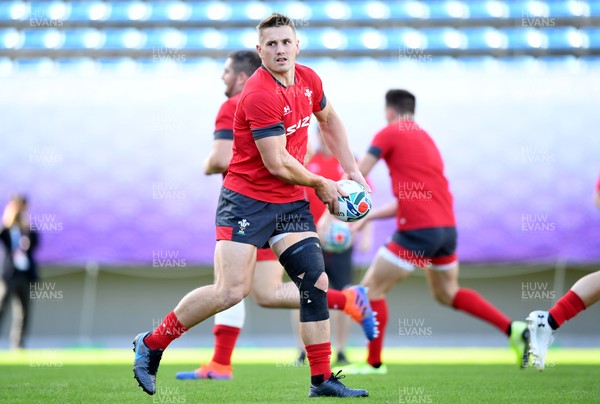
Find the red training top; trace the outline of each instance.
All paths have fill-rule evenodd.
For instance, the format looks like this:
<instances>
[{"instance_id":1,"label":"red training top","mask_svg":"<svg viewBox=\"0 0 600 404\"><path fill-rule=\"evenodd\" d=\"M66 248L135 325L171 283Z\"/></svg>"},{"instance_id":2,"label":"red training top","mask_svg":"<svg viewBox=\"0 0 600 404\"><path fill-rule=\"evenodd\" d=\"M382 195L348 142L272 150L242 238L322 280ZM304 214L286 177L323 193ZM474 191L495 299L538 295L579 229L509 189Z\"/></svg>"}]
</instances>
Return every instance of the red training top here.
<instances>
[{"instance_id":1,"label":"red training top","mask_svg":"<svg viewBox=\"0 0 600 404\"><path fill-rule=\"evenodd\" d=\"M234 121L234 132L233 155L229 165L229 172L223 184L226 188L251 198L270 203L287 203L304 199L304 187L285 182L272 175L265 167L255 141L270 136L287 135L286 149L292 157L303 163L306 152L309 126L312 113L321 111L326 105L326 98L323 92L321 80L313 70L305 66L295 64L295 80L293 85L286 87L276 80L263 65L246 82L239 102Z\"/></svg>"},{"instance_id":2,"label":"red training top","mask_svg":"<svg viewBox=\"0 0 600 404\"><path fill-rule=\"evenodd\" d=\"M377 158L383 158L388 167L392 185L393 192L398 201L397 220L397 229L403 231L434 227L448 227L455 226L455 219L453 209L453 199L449 189L448 182L444 175L444 167L440 153L431 137L413 121L400 121L389 125L375 135L368 152Z\"/></svg>"}]
</instances>

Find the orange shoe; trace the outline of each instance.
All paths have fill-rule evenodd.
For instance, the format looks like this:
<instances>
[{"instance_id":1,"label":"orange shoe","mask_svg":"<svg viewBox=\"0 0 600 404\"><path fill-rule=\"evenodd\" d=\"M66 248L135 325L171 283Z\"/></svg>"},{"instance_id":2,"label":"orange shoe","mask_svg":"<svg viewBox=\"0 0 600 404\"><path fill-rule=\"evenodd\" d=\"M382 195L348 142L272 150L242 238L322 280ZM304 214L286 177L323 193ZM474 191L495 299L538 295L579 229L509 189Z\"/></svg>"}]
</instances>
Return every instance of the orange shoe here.
<instances>
[{"instance_id":1,"label":"orange shoe","mask_svg":"<svg viewBox=\"0 0 600 404\"><path fill-rule=\"evenodd\" d=\"M341 292L346 296L346 303L344 311L347 314L355 321L361 325L366 336L370 340L372 340L378 336L379 332L376 319L376 314L372 311L370 303L367 297L367 289L363 286L357 285L345 289Z\"/></svg>"},{"instance_id":2,"label":"orange shoe","mask_svg":"<svg viewBox=\"0 0 600 404\"><path fill-rule=\"evenodd\" d=\"M232 367L231 365L223 365L213 361L209 363L201 366L200 368L193 371L183 372L178 372L175 377L180 380L205 379L225 380L229 380L233 378Z\"/></svg>"}]
</instances>

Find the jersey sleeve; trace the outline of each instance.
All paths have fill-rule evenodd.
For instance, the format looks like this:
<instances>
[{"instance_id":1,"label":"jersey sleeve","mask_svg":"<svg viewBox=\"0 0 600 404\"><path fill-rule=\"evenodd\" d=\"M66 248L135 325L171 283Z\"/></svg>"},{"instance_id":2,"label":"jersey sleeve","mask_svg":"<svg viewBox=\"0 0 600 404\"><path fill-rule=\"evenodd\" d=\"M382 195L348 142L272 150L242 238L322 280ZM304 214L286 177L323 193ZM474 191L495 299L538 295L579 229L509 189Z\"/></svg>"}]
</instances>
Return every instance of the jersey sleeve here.
<instances>
[{"instance_id":1,"label":"jersey sleeve","mask_svg":"<svg viewBox=\"0 0 600 404\"><path fill-rule=\"evenodd\" d=\"M243 104L245 111L245 117L250 127L254 140L258 140L265 137L283 135L285 132L283 117L283 107L278 99L266 92L257 92L249 93L244 99Z\"/></svg>"},{"instance_id":2,"label":"jersey sleeve","mask_svg":"<svg viewBox=\"0 0 600 404\"><path fill-rule=\"evenodd\" d=\"M375 135L369 147L367 152L372 155L378 159L383 158L389 152L391 144L390 143L390 137L384 129Z\"/></svg>"},{"instance_id":3,"label":"jersey sleeve","mask_svg":"<svg viewBox=\"0 0 600 404\"><path fill-rule=\"evenodd\" d=\"M222 105L218 112L215 123L214 138L215 140L220 139L229 140L233 140L233 123L235 112L235 104L234 104L226 100Z\"/></svg>"},{"instance_id":4,"label":"jersey sleeve","mask_svg":"<svg viewBox=\"0 0 600 404\"><path fill-rule=\"evenodd\" d=\"M313 113L320 112L326 107L327 103L326 97L324 93L322 82L320 78L317 73L310 69L310 76L312 84L313 89L312 98L313 109Z\"/></svg>"}]
</instances>

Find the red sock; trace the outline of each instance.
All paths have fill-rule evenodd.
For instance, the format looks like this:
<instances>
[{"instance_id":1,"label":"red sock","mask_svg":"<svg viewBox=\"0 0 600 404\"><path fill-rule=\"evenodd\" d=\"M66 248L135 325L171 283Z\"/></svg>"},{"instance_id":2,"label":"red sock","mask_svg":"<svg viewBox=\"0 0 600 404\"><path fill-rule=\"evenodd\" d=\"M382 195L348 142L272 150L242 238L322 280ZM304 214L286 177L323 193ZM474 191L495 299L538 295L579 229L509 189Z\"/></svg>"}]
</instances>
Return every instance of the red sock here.
<instances>
[{"instance_id":1,"label":"red sock","mask_svg":"<svg viewBox=\"0 0 600 404\"><path fill-rule=\"evenodd\" d=\"M188 329L181 324L172 310L164 319L162 323L148 336L144 340L145 344L152 350L160 349L164 350L172 341L179 337L188 330Z\"/></svg>"},{"instance_id":2,"label":"red sock","mask_svg":"<svg viewBox=\"0 0 600 404\"><path fill-rule=\"evenodd\" d=\"M231 358L236 342L241 330L241 328L224 325L215 325L213 329L213 333L215 336L215 348L212 360L213 361L223 365L231 365Z\"/></svg>"},{"instance_id":3,"label":"red sock","mask_svg":"<svg viewBox=\"0 0 600 404\"><path fill-rule=\"evenodd\" d=\"M510 331L511 320L499 310L475 291L467 288L460 288L456 294L452 303L452 305L455 309L464 311L480 319L490 323L498 328L504 333L506 333Z\"/></svg>"},{"instance_id":4,"label":"red sock","mask_svg":"<svg viewBox=\"0 0 600 404\"><path fill-rule=\"evenodd\" d=\"M317 378L323 377L323 381L329 378L331 374L330 360L331 360L331 342L325 342L325 343L306 345L305 347L311 373L311 379L313 381Z\"/></svg>"},{"instance_id":5,"label":"red sock","mask_svg":"<svg viewBox=\"0 0 600 404\"><path fill-rule=\"evenodd\" d=\"M379 336L368 343L368 357L367 361L370 365L375 366L382 364L381 355L383 346L383 342L388 319L388 310L386 298L378 300L371 300L370 303L373 311L377 313L376 318L379 323Z\"/></svg>"},{"instance_id":6,"label":"red sock","mask_svg":"<svg viewBox=\"0 0 600 404\"><path fill-rule=\"evenodd\" d=\"M555 321L558 326L560 326L566 321L576 316L580 312L586 308L584 303L580 297L573 291L569 290L549 311L550 314Z\"/></svg>"},{"instance_id":7,"label":"red sock","mask_svg":"<svg viewBox=\"0 0 600 404\"><path fill-rule=\"evenodd\" d=\"M328 289L327 293L327 297L328 309L344 310L346 303L346 296L342 292L338 290Z\"/></svg>"}]
</instances>

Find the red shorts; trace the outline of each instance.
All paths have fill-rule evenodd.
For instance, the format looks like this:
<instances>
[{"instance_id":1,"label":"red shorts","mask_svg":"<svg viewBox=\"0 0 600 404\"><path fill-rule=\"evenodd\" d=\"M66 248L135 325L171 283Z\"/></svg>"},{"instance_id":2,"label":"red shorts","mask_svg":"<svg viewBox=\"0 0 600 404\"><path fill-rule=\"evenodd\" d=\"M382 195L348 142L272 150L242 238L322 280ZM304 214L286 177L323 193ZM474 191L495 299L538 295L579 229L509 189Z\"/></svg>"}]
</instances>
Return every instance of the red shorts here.
<instances>
[{"instance_id":1,"label":"red shorts","mask_svg":"<svg viewBox=\"0 0 600 404\"><path fill-rule=\"evenodd\" d=\"M257 249L257 262L266 261L270 261L274 260L277 261L278 259L274 252L269 248L261 248Z\"/></svg>"}]
</instances>

